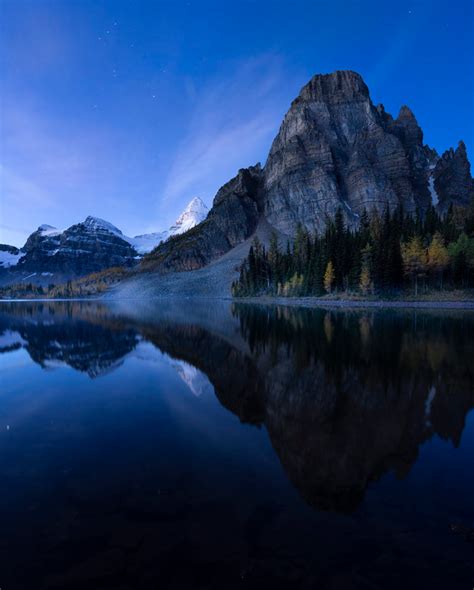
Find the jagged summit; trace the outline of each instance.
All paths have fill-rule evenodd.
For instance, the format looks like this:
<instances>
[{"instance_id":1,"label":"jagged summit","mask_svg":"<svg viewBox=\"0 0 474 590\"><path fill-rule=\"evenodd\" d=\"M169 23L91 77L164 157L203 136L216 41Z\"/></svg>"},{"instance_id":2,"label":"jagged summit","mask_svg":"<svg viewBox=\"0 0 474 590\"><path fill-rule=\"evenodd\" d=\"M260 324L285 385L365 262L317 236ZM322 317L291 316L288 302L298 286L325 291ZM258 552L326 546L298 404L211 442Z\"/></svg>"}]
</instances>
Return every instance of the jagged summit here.
<instances>
[{"instance_id":1,"label":"jagged summit","mask_svg":"<svg viewBox=\"0 0 474 590\"><path fill-rule=\"evenodd\" d=\"M359 73L348 70L341 70L328 74L317 74L304 86L300 92L298 99L306 101L322 102L332 104L336 104L361 100L363 101L369 99L369 90Z\"/></svg>"},{"instance_id":2,"label":"jagged summit","mask_svg":"<svg viewBox=\"0 0 474 590\"><path fill-rule=\"evenodd\" d=\"M208 210L208 208L204 202L200 197L194 197L189 203L184 210L181 216L188 212L194 212L200 214L206 213Z\"/></svg>"},{"instance_id":3,"label":"jagged summit","mask_svg":"<svg viewBox=\"0 0 474 590\"><path fill-rule=\"evenodd\" d=\"M83 223L84 226L90 230L95 231L107 231L115 234L122 235L122 231L115 226L109 222L103 219L96 217L92 216L88 216Z\"/></svg>"},{"instance_id":4,"label":"jagged summit","mask_svg":"<svg viewBox=\"0 0 474 590\"><path fill-rule=\"evenodd\" d=\"M187 206L170 229L170 231L173 235L187 231L204 220L208 212L208 208L200 197L194 197Z\"/></svg>"}]
</instances>

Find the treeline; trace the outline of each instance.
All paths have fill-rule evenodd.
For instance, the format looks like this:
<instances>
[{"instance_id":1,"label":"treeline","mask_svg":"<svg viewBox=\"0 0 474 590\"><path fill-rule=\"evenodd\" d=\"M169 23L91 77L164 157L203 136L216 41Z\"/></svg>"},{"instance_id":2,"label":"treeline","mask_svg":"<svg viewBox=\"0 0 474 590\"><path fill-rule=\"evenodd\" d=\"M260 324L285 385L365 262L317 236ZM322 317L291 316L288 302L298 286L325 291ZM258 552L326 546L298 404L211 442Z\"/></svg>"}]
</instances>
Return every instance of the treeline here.
<instances>
[{"instance_id":1,"label":"treeline","mask_svg":"<svg viewBox=\"0 0 474 590\"><path fill-rule=\"evenodd\" d=\"M394 211L387 210L381 215L375 210L369 215L366 210L362 214L356 230L345 225L342 210L338 210L322 235L313 235L299 225L293 243L280 244L276 233L272 234L268 250L256 237L241 267L239 279L232 284L232 294L237 297L261 295L294 296L319 296L336 292L353 292L365 295L396 292L411 286L416 296L422 290L456 288L464 289L474 287L474 210L451 208L445 216L440 216L432 206L424 216L406 214L401 206Z\"/></svg>"},{"instance_id":2,"label":"treeline","mask_svg":"<svg viewBox=\"0 0 474 590\"><path fill-rule=\"evenodd\" d=\"M108 288L131 274L130 270L120 267L113 267L102 271L90 274L75 280L69 280L62 284L57 285L53 284L46 286L37 285L33 283L19 283L0 288L0 299L40 299L45 298L60 299L90 297L104 293Z\"/></svg>"}]
</instances>

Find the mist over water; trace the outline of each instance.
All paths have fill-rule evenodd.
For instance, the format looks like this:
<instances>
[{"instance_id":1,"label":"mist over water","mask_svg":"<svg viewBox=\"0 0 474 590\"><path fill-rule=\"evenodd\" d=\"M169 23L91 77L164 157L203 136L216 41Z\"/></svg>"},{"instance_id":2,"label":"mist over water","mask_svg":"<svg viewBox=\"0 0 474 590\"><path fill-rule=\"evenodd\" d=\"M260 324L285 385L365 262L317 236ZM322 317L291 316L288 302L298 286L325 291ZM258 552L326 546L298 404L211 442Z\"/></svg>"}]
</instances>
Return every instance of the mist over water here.
<instances>
[{"instance_id":1,"label":"mist over water","mask_svg":"<svg viewBox=\"0 0 474 590\"><path fill-rule=\"evenodd\" d=\"M82 302L4 303L0 306L0 480L3 484L0 499L0 586L10 589L37 588L329 588L471 587L474 579L474 476L472 466L474 447L474 313L461 311L333 310L165 300L158 302L115 302L109 305Z\"/></svg>"}]
</instances>

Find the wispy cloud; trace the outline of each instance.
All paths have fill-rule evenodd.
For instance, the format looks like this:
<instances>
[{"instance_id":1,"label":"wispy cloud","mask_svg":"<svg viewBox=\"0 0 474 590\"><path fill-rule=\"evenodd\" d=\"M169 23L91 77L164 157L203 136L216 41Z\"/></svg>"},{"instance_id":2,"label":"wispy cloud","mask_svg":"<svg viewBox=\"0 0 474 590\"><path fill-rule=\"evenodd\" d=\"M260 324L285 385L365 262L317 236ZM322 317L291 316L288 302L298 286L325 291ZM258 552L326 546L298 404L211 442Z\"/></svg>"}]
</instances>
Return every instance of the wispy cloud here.
<instances>
[{"instance_id":1,"label":"wispy cloud","mask_svg":"<svg viewBox=\"0 0 474 590\"><path fill-rule=\"evenodd\" d=\"M283 66L279 58L274 56L267 56L246 61L199 90L187 81L187 87L193 88L194 106L188 131L180 143L166 179L161 208L182 206L194 196L202 196L210 206L212 198L219 187L233 176L239 168L255 164L257 160L265 158L273 137L276 132L288 100L284 80Z\"/></svg>"}]
</instances>

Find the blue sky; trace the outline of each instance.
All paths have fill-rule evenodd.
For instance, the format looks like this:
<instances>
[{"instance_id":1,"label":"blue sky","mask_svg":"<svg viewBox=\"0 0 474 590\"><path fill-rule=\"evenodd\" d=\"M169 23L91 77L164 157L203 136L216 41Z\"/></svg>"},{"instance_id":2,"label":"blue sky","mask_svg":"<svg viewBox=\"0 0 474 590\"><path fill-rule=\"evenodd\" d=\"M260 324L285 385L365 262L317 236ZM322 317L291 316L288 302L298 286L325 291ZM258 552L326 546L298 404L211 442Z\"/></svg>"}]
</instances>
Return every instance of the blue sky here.
<instances>
[{"instance_id":1,"label":"blue sky","mask_svg":"<svg viewBox=\"0 0 474 590\"><path fill-rule=\"evenodd\" d=\"M167 227L192 197L199 196L210 206L217 189L241 168L265 160L270 144L292 99L312 75L350 68L360 72L369 86L373 102L383 102L388 111L396 115L402 103L410 105L423 129L426 142L441 152L464 138L472 160L474 151L474 4L471 0L375 2L325 1L165 1L0 0L0 167L0 241L21 246L28 234L43 222L64 228L92 214L109 220L130 235Z\"/></svg>"}]
</instances>

